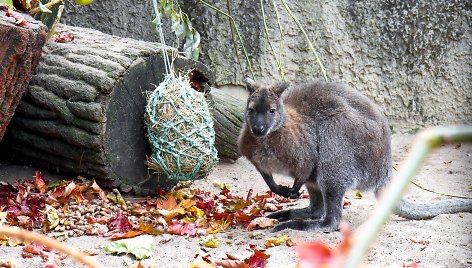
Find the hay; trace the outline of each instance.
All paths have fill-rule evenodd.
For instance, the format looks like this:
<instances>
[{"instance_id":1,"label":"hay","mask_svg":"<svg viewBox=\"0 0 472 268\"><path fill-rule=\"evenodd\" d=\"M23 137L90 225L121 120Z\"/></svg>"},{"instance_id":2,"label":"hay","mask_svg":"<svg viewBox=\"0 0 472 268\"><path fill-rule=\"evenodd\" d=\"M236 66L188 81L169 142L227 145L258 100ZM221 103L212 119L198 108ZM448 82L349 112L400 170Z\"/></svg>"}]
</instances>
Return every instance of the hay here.
<instances>
[{"instance_id":1,"label":"hay","mask_svg":"<svg viewBox=\"0 0 472 268\"><path fill-rule=\"evenodd\" d=\"M149 168L156 171L165 173L171 180L193 180L206 177L214 167L217 161L217 152L214 146L215 135L212 118L204 95L192 89L188 81L182 77L175 77L171 74L166 76L164 80L149 96L145 114L148 135L152 148L152 154L147 163Z\"/></svg>"}]
</instances>

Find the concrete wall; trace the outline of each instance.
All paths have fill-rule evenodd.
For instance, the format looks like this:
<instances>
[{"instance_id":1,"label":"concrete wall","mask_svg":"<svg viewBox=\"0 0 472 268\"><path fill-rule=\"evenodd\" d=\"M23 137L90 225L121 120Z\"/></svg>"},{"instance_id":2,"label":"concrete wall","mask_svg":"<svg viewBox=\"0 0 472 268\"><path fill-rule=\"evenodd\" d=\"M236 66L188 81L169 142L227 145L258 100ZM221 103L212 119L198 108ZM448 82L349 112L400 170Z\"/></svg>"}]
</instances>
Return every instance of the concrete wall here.
<instances>
[{"instance_id":1,"label":"concrete wall","mask_svg":"<svg viewBox=\"0 0 472 268\"><path fill-rule=\"evenodd\" d=\"M472 123L472 8L468 0L417 0L407 1L373 0L357 1L351 0L289 1L289 6L305 28L324 64L329 80L347 83L360 90L380 104L393 125L407 128L441 124L462 123ZM238 44L238 54L243 66L239 66L233 43L228 19L195 0L182 1L182 8L187 11L195 26L202 33L201 60L215 72L217 86L241 85L244 76L249 73ZM149 1L135 1L133 6L122 0L100 0L87 7L74 7L68 3L63 21L69 24L94 28L117 35L147 40L156 40L149 28L151 7ZM209 1L224 11L228 10L227 2L243 37L257 80L270 81L281 79L264 32L260 1L218 1ZM305 81L311 79L322 79L320 69L303 36L279 0L274 0L280 14L284 37L282 48L283 67L287 81ZM281 42L272 0L264 0L264 4L270 36L277 51ZM172 45L174 35L167 33L167 43Z\"/></svg>"}]
</instances>

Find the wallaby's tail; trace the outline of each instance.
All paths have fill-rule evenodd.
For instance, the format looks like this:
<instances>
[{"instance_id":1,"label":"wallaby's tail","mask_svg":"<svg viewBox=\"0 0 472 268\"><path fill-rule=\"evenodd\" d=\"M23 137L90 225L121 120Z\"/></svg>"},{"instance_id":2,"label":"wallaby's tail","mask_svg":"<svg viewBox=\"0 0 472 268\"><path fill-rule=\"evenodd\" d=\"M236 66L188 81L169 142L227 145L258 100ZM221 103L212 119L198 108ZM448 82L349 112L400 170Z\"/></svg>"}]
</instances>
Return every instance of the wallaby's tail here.
<instances>
[{"instance_id":1,"label":"wallaby's tail","mask_svg":"<svg viewBox=\"0 0 472 268\"><path fill-rule=\"evenodd\" d=\"M433 201L426 203L421 203L411 202L401 199L396 209L395 214L401 217L408 219L412 219L419 220L432 218L438 215L443 214L452 214L460 212L472 212L472 199L449 199L438 201Z\"/></svg>"}]
</instances>

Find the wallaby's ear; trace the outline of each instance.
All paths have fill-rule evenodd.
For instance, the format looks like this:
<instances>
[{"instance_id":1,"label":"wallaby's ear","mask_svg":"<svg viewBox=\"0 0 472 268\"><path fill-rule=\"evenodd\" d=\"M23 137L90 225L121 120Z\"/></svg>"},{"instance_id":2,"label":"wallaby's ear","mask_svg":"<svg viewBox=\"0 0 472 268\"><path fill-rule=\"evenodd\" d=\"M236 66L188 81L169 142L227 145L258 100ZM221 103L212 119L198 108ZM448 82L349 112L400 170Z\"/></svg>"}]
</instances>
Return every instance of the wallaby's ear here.
<instances>
[{"instance_id":1,"label":"wallaby's ear","mask_svg":"<svg viewBox=\"0 0 472 268\"><path fill-rule=\"evenodd\" d=\"M288 82L281 82L283 83L276 84L273 88L274 92L280 97L284 91L288 88L289 84Z\"/></svg>"},{"instance_id":2,"label":"wallaby's ear","mask_svg":"<svg viewBox=\"0 0 472 268\"><path fill-rule=\"evenodd\" d=\"M248 76L246 76L245 80L247 91L248 89L249 93L253 93L255 91L256 87L256 82Z\"/></svg>"}]
</instances>

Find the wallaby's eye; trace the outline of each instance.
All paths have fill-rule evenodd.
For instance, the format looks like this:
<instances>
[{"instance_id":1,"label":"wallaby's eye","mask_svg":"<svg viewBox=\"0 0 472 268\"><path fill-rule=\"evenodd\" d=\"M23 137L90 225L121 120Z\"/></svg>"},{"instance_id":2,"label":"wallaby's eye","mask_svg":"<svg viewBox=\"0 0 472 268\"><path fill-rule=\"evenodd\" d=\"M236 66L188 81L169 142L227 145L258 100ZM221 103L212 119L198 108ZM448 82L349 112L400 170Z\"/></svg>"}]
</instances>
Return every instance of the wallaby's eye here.
<instances>
[{"instance_id":1,"label":"wallaby's eye","mask_svg":"<svg viewBox=\"0 0 472 268\"><path fill-rule=\"evenodd\" d=\"M272 114L276 112L274 111L277 110L273 108L268 111Z\"/></svg>"},{"instance_id":2,"label":"wallaby's eye","mask_svg":"<svg viewBox=\"0 0 472 268\"><path fill-rule=\"evenodd\" d=\"M250 114L252 114L254 111L254 109L252 108L247 108L247 112Z\"/></svg>"}]
</instances>

